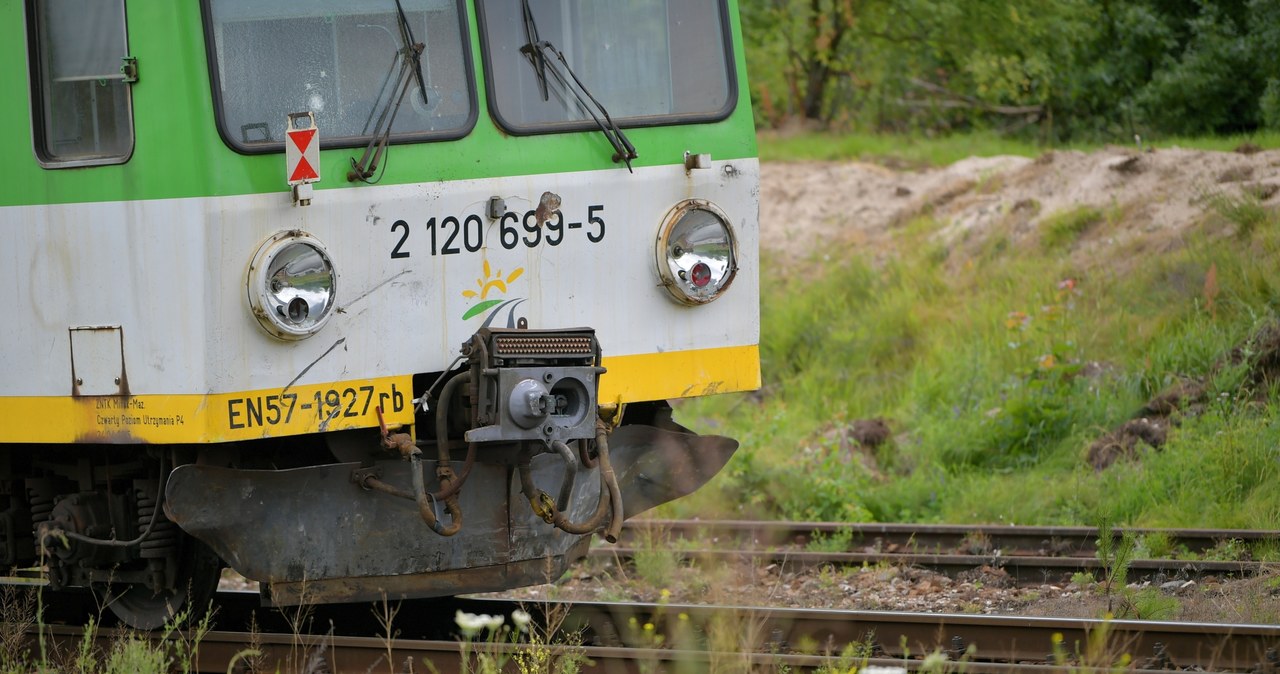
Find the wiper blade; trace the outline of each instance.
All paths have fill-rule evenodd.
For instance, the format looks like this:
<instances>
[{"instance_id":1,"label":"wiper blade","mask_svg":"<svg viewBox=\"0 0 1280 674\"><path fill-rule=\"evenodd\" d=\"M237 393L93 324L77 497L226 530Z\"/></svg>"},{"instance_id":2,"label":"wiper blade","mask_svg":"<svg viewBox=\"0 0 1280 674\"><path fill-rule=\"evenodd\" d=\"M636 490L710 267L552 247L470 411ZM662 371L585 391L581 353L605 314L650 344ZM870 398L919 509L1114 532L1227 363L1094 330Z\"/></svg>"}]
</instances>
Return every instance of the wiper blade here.
<instances>
[{"instance_id":1,"label":"wiper blade","mask_svg":"<svg viewBox=\"0 0 1280 674\"><path fill-rule=\"evenodd\" d=\"M350 160L352 167L346 176L349 182L359 181L372 184L378 180L369 180L375 173L386 151L394 122L404 98L416 76L424 104L428 103L425 85L421 69L421 56L425 48L425 44L414 41L412 30L399 0L395 0L402 43L402 47L397 52L400 68L393 93L379 115L369 142L358 162L353 156Z\"/></svg>"},{"instance_id":2,"label":"wiper blade","mask_svg":"<svg viewBox=\"0 0 1280 674\"><path fill-rule=\"evenodd\" d=\"M540 43L535 20L528 0L522 0L523 15L525 35L527 43L521 48L521 52L530 57L536 74L541 96L544 101L549 101L549 94L545 70L546 66L545 57L535 46Z\"/></svg>"},{"instance_id":3,"label":"wiper blade","mask_svg":"<svg viewBox=\"0 0 1280 674\"><path fill-rule=\"evenodd\" d=\"M401 4L401 0L395 0L397 8L399 24L401 33L403 48L409 52L406 56L412 56L412 66L421 94L424 105L429 105L424 79L421 67L421 57L426 45L416 42L412 29Z\"/></svg>"},{"instance_id":4,"label":"wiper blade","mask_svg":"<svg viewBox=\"0 0 1280 674\"><path fill-rule=\"evenodd\" d=\"M520 50L529 60L536 73L541 96L544 101L549 101L547 71L549 70L563 89L571 93L580 107L589 114L614 149L613 162L625 162L629 172L633 172L631 161L637 157L636 149L622 131L613 121L607 110L590 92L569 65L563 53L548 41L540 40L529 0L522 0L522 6L526 43ZM547 69L547 51L555 56L563 67L563 73L554 67ZM570 85L570 78L576 87Z\"/></svg>"},{"instance_id":5,"label":"wiper blade","mask_svg":"<svg viewBox=\"0 0 1280 674\"><path fill-rule=\"evenodd\" d=\"M527 45L530 58L536 61L539 57L546 61L546 52L550 52L562 66L564 73L555 67L547 69L555 78L562 88L571 93L582 108L590 115L615 151L612 161L625 163L629 172L633 172L631 161L638 156L635 148L623 132L612 119L606 108L594 97L569 65L563 53L547 41L541 41L535 44Z\"/></svg>"}]
</instances>

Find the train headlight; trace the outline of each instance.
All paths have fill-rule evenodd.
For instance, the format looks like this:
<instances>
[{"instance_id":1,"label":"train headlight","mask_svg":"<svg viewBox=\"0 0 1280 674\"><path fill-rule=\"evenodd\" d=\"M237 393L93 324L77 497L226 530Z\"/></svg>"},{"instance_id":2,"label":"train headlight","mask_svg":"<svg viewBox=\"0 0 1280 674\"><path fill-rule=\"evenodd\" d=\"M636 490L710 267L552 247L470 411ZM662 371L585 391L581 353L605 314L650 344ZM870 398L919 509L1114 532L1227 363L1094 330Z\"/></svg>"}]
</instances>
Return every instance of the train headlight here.
<instances>
[{"instance_id":1,"label":"train headlight","mask_svg":"<svg viewBox=\"0 0 1280 674\"><path fill-rule=\"evenodd\" d=\"M659 231L656 247L657 270L663 284L675 300L690 305L705 304L717 298L731 283L737 270L736 240L728 219L720 209L705 200L685 200L670 211Z\"/></svg>"},{"instance_id":2,"label":"train headlight","mask_svg":"<svg viewBox=\"0 0 1280 674\"><path fill-rule=\"evenodd\" d=\"M337 279L334 266L324 246L309 234L297 230L276 233L259 248L249 267L247 283L248 299L253 313L268 332L281 339L301 339L319 331L328 320L335 305Z\"/></svg>"}]
</instances>

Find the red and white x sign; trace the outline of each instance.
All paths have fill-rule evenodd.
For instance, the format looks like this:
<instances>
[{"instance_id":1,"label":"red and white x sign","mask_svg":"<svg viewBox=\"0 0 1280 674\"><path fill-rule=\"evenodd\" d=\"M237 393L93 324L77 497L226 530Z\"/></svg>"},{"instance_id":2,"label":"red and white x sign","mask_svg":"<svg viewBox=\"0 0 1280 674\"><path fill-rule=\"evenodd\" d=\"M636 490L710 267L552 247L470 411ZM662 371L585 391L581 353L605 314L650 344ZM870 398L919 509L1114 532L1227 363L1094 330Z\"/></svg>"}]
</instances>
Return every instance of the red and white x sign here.
<instances>
[{"instance_id":1,"label":"red and white x sign","mask_svg":"<svg viewBox=\"0 0 1280 674\"><path fill-rule=\"evenodd\" d=\"M288 186L319 181L319 147L318 132L312 112L289 114L286 123L286 173Z\"/></svg>"}]
</instances>

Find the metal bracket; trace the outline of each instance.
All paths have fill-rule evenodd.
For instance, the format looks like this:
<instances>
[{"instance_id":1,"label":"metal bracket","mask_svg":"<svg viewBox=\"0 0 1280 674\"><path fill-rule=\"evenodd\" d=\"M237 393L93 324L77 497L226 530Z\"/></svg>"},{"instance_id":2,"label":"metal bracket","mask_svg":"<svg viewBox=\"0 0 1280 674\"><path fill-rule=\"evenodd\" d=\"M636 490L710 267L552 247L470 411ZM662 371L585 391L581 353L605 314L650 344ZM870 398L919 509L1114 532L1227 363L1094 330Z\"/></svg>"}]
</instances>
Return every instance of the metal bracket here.
<instances>
[{"instance_id":1,"label":"metal bracket","mask_svg":"<svg viewBox=\"0 0 1280 674\"><path fill-rule=\"evenodd\" d=\"M697 169L710 169L712 161L710 153L690 153L687 149L684 153L684 166L686 175Z\"/></svg>"},{"instance_id":2,"label":"metal bracket","mask_svg":"<svg viewBox=\"0 0 1280 674\"><path fill-rule=\"evenodd\" d=\"M137 57L127 56L121 59L122 63L120 71L124 76L124 82L131 84L139 81L139 74Z\"/></svg>"}]
</instances>

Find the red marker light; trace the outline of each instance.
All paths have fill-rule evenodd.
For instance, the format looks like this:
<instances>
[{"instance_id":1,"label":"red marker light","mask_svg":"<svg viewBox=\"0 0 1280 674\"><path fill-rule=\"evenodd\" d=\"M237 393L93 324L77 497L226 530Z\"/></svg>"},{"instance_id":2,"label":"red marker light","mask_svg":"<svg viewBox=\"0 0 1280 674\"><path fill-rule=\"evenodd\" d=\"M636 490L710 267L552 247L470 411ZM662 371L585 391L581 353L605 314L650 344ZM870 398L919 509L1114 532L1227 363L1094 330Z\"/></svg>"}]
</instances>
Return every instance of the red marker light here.
<instances>
[{"instance_id":1,"label":"red marker light","mask_svg":"<svg viewBox=\"0 0 1280 674\"><path fill-rule=\"evenodd\" d=\"M690 275L691 281L694 286L700 288L705 287L711 280L711 271L708 265L704 262L699 262L692 267Z\"/></svg>"}]
</instances>

